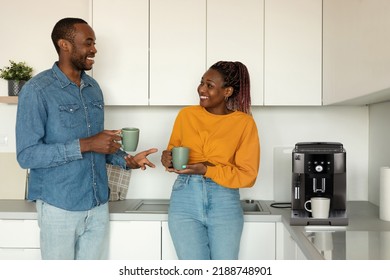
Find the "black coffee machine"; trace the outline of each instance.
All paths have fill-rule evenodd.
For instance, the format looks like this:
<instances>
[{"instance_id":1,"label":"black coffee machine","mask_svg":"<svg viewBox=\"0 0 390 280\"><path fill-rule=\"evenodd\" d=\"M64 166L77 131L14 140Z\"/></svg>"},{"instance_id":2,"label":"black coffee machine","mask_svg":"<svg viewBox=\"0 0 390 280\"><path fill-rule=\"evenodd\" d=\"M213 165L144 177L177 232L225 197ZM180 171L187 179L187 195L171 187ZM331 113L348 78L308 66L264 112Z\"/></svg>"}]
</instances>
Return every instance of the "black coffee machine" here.
<instances>
[{"instance_id":1,"label":"black coffee machine","mask_svg":"<svg viewBox=\"0 0 390 280\"><path fill-rule=\"evenodd\" d=\"M341 143L335 142L301 142L296 144L292 152L292 177L291 216L290 225L331 225L335 226L348 225L348 220L346 210L346 152ZM304 203L313 197L326 197L331 199L330 206L329 218L325 219L312 218L311 213L305 210Z\"/></svg>"}]
</instances>

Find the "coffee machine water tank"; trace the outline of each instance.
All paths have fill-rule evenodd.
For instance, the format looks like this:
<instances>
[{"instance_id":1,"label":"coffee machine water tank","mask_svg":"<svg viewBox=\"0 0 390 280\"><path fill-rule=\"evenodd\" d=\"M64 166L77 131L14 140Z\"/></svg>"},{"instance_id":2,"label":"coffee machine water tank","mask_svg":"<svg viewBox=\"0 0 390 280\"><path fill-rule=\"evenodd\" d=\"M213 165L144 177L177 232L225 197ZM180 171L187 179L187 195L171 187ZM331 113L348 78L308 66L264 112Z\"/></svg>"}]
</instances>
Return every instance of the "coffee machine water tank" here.
<instances>
[{"instance_id":1,"label":"coffee machine water tank","mask_svg":"<svg viewBox=\"0 0 390 280\"><path fill-rule=\"evenodd\" d=\"M342 144L337 142L301 142L296 144L292 152L292 166L291 215L291 220L290 224L295 225L348 225L348 220L346 214L346 152ZM306 210L304 206L306 201L310 200L313 197L325 197L330 199L330 205L329 218L325 219L312 218L311 213Z\"/></svg>"}]
</instances>

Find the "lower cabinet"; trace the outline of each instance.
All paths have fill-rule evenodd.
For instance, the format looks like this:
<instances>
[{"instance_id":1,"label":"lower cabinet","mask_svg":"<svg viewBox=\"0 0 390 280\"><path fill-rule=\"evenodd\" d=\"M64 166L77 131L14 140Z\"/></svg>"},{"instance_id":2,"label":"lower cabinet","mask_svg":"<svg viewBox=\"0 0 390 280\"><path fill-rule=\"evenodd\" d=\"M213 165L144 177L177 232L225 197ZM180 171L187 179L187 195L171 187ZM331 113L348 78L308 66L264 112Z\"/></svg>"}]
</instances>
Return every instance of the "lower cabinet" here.
<instances>
[{"instance_id":1,"label":"lower cabinet","mask_svg":"<svg viewBox=\"0 0 390 280\"><path fill-rule=\"evenodd\" d=\"M241 243L239 257L240 260L274 260L276 255L275 248L275 222L245 222L241 240ZM163 220L162 225L162 260L173 260L177 258L173 244L170 235L167 222Z\"/></svg>"},{"instance_id":2,"label":"lower cabinet","mask_svg":"<svg viewBox=\"0 0 390 280\"><path fill-rule=\"evenodd\" d=\"M277 231L276 238L277 242L276 243L276 259L279 260L306 260L307 258L306 257L301 250L284 225L280 222L279 222L277 223L276 224L276 233Z\"/></svg>"},{"instance_id":3,"label":"lower cabinet","mask_svg":"<svg viewBox=\"0 0 390 280\"><path fill-rule=\"evenodd\" d=\"M113 260L161 260L161 221L110 221L110 228L108 252L108 259Z\"/></svg>"},{"instance_id":4,"label":"lower cabinet","mask_svg":"<svg viewBox=\"0 0 390 280\"><path fill-rule=\"evenodd\" d=\"M161 221L110 221L110 229L108 249L106 253L106 258L114 260L161 260ZM0 260L30 260L41 259L40 251L39 228L37 220L0 220Z\"/></svg>"},{"instance_id":5,"label":"lower cabinet","mask_svg":"<svg viewBox=\"0 0 390 280\"><path fill-rule=\"evenodd\" d=\"M39 232L39 228L37 220L0 220L0 260L37 260L41 259L40 250Z\"/></svg>"},{"instance_id":6,"label":"lower cabinet","mask_svg":"<svg viewBox=\"0 0 390 280\"><path fill-rule=\"evenodd\" d=\"M176 260L177 256L175 250L170 234L167 221L162 221L161 225L162 239L161 237L162 243L162 255L161 253L162 260Z\"/></svg>"},{"instance_id":7,"label":"lower cabinet","mask_svg":"<svg viewBox=\"0 0 390 280\"><path fill-rule=\"evenodd\" d=\"M275 222L245 222L241 240L239 259L244 260L275 260L276 254L276 233Z\"/></svg>"},{"instance_id":8,"label":"lower cabinet","mask_svg":"<svg viewBox=\"0 0 390 280\"><path fill-rule=\"evenodd\" d=\"M105 258L112 260L173 260L177 259L175 251L170 235L167 221L111 221L108 242L108 247ZM37 220L0 220L0 260L30 260L41 259L40 252L39 229ZM245 222L241 240L239 259L244 260L273 260L277 258L276 253L276 224L273 222Z\"/></svg>"}]
</instances>

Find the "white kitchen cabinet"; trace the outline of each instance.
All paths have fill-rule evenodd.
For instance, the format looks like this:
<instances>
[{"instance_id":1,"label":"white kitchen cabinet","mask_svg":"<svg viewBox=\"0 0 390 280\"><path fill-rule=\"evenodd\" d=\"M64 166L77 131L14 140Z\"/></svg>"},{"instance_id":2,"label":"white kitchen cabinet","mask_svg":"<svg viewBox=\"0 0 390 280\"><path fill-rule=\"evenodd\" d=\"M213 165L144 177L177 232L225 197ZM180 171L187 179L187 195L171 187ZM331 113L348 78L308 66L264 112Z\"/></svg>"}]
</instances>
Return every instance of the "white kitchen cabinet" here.
<instances>
[{"instance_id":1,"label":"white kitchen cabinet","mask_svg":"<svg viewBox=\"0 0 390 280\"><path fill-rule=\"evenodd\" d=\"M390 100L390 54L389 50L390 38L390 1L384 0L377 1L367 0L324 0L323 12L323 105L333 104L362 105Z\"/></svg>"},{"instance_id":2,"label":"white kitchen cabinet","mask_svg":"<svg viewBox=\"0 0 390 280\"><path fill-rule=\"evenodd\" d=\"M162 227L162 241L161 248L162 248L161 252L162 260L176 260L177 256L175 250L170 234L167 221L162 221L161 225Z\"/></svg>"},{"instance_id":3,"label":"white kitchen cabinet","mask_svg":"<svg viewBox=\"0 0 390 280\"><path fill-rule=\"evenodd\" d=\"M0 248L0 260L40 260L41 258L41 253L39 248Z\"/></svg>"},{"instance_id":4,"label":"white kitchen cabinet","mask_svg":"<svg viewBox=\"0 0 390 280\"><path fill-rule=\"evenodd\" d=\"M198 104L199 100L197 92L197 87L206 68L206 0L150 0L150 105L189 105Z\"/></svg>"},{"instance_id":5,"label":"white kitchen cabinet","mask_svg":"<svg viewBox=\"0 0 390 280\"><path fill-rule=\"evenodd\" d=\"M240 61L247 66L251 80L251 93L252 105L263 105L263 72L264 20L264 0L244 0L240 1L234 0L207 0L207 66L209 67L216 62L221 60L232 61Z\"/></svg>"},{"instance_id":6,"label":"white kitchen cabinet","mask_svg":"<svg viewBox=\"0 0 390 280\"><path fill-rule=\"evenodd\" d=\"M286 228L286 227L283 223L279 222L277 223L276 224L276 259L279 260L305 260L307 259L300 248L299 247Z\"/></svg>"},{"instance_id":7,"label":"white kitchen cabinet","mask_svg":"<svg viewBox=\"0 0 390 280\"><path fill-rule=\"evenodd\" d=\"M18 260L41 259L40 251L39 228L37 220L0 220L0 260Z\"/></svg>"},{"instance_id":8,"label":"white kitchen cabinet","mask_svg":"<svg viewBox=\"0 0 390 280\"><path fill-rule=\"evenodd\" d=\"M98 53L96 54L95 63L93 69L93 76L99 83L104 93L106 105L148 105L148 71L149 59L148 55L149 34L149 8L148 1L140 0L93 0L92 10L93 20L93 26L96 36L96 46Z\"/></svg>"},{"instance_id":9,"label":"white kitchen cabinet","mask_svg":"<svg viewBox=\"0 0 390 280\"><path fill-rule=\"evenodd\" d=\"M284 225L280 222L276 223L276 259L279 260L295 260L296 258L296 254L297 246L295 241L294 241Z\"/></svg>"},{"instance_id":10,"label":"white kitchen cabinet","mask_svg":"<svg viewBox=\"0 0 390 280\"><path fill-rule=\"evenodd\" d=\"M265 73L264 82L264 105L321 105L322 101L322 0L298 0L294 1L286 0L265 0L265 34L264 45L265 43L264 62Z\"/></svg>"},{"instance_id":11,"label":"white kitchen cabinet","mask_svg":"<svg viewBox=\"0 0 390 280\"><path fill-rule=\"evenodd\" d=\"M276 254L275 249L276 235L275 222L245 222L241 240L241 244L240 248L239 259L244 260L275 260L275 256Z\"/></svg>"},{"instance_id":12,"label":"white kitchen cabinet","mask_svg":"<svg viewBox=\"0 0 390 280\"><path fill-rule=\"evenodd\" d=\"M113 260L161 260L161 221L111 221L110 224L109 245L108 252L108 259Z\"/></svg>"},{"instance_id":13,"label":"white kitchen cabinet","mask_svg":"<svg viewBox=\"0 0 390 280\"><path fill-rule=\"evenodd\" d=\"M161 260L161 221L110 221L109 245L107 254L108 259L119 260L123 259L136 260ZM39 227L36 220L0 220L0 259L41 259L40 252Z\"/></svg>"},{"instance_id":14,"label":"white kitchen cabinet","mask_svg":"<svg viewBox=\"0 0 390 280\"><path fill-rule=\"evenodd\" d=\"M296 260L307 260L307 258L304 254L303 252L297 244L296 247Z\"/></svg>"},{"instance_id":15,"label":"white kitchen cabinet","mask_svg":"<svg viewBox=\"0 0 390 280\"><path fill-rule=\"evenodd\" d=\"M239 257L240 260L275 260L275 223L271 222L245 222L241 240L241 243ZM162 260L170 260L177 259L174 247L170 236L167 222L162 222Z\"/></svg>"}]
</instances>

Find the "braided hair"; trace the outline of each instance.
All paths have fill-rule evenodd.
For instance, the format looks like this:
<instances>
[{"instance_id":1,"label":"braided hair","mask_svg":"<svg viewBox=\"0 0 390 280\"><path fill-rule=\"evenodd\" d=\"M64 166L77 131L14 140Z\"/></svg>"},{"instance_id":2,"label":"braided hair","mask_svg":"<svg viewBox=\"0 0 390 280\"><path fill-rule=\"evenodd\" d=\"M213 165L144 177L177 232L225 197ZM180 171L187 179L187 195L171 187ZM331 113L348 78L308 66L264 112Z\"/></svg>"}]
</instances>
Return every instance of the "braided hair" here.
<instances>
[{"instance_id":1,"label":"braided hair","mask_svg":"<svg viewBox=\"0 0 390 280\"><path fill-rule=\"evenodd\" d=\"M239 62L223 61L219 61L211 66L210 69L213 69L217 71L222 75L224 82L223 88L229 87L233 87L233 92L231 96L227 99L226 104L227 108L234 111L237 110L251 115L250 106L251 108L250 85L250 79L249 74L247 68L243 63Z\"/></svg>"}]
</instances>

